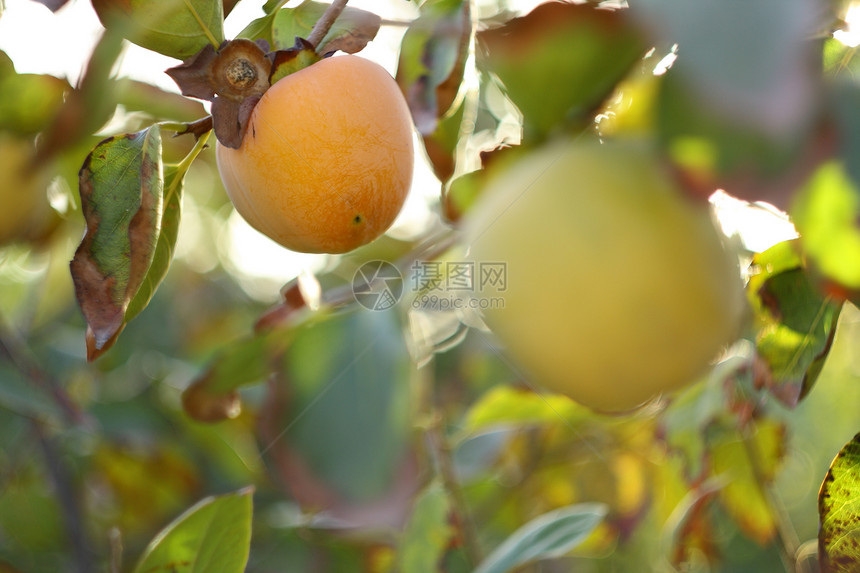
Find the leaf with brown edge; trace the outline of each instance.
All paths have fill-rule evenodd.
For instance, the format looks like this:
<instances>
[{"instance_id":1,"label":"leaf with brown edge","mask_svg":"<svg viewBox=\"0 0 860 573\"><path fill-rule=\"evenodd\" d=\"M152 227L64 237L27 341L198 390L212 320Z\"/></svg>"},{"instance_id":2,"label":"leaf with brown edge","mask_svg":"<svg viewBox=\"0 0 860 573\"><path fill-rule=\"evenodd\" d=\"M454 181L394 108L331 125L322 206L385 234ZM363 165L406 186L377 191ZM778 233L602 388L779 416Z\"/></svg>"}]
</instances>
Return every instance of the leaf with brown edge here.
<instances>
[{"instance_id":1,"label":"leaf with brown edge","mask_svg":"<svg viewBox=\"0 0 860 573\"><path fill-rule=\"evenodd\" d=\"M820 489L818 503L820 521L819 538L819 556L822 573L848 573L856 571L860 558L860 439L859 433L851 441L846 444L833 461Z\"/></svg>"},{"instance_id":2,"label":"leaf with brown edge","mask_svg":"<svg viewBox=\"0 0 860 573\"><path fill-rule=\"evenodd\" d=\"M270 84L274 84L279 80L286 76L309 66L321 60L313 46L307 40L297 37L295 45L291 48L286 50L280 50L269 55L272 62L272 68L270 76Z\"/></svg>"},{"instance_id":3,"label":"leaf with brown edge","mask_svg":"<svg viewBox=\"0 0 860 573\"><path fill-rule=\"evenodd\" d=\"M410 26L403 38L396 76L396 80L405 96L417 128L422 135L434 134L439 120L453 105L459 92L472 38L472 28L469 2L455 2L439 0L423 4L420 16Z\"/></svg>"},{"instance_id":4,"label":"leaf with brown edge","mask_svg":"<svg viewBox=\"0 0 860 573\"><path fill-rule=\"evenodd\" d=\"M139 132L105 139L88 156L79 174L82 209L87 226L85 235L70 265L77 299L87 323L87 357L91 362L112 346L125 324L126 310L146 277L155 254L162 218L164 180L161 155L161 136L159 127L155 125Z\"/></svg>"},{"instance_id":5,"label":"leaf with brown edge","mask_svg":"<svg viewBox=\"0 0 860 573\"><path fill-rule=\"evenodd\" d=\"M381 18L376 14L353 7L347 6L320 42L317 50L319 54L327 54L339 50L349 53L356 53L364 48L368 42L374 39L381 25ZM274 49L278 50L292 47L297 37L307 38L317 21L325 11L329 4L311 1L303 3L295 8L284 8L274 13L271 29L271 35Z\"/></svg>"}]
</instances>

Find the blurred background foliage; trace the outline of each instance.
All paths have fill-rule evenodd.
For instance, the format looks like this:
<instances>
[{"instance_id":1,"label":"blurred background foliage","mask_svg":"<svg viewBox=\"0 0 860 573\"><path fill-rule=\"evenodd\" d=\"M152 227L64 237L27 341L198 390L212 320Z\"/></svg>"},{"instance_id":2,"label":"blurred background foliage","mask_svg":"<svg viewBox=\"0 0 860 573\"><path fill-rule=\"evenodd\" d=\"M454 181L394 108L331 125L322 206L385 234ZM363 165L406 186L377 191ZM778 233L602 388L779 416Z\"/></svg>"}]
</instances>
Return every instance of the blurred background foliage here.
<instances>
[{"instance_id":1,"label":"blurred background foliage","mask_svg":"<svg viewBox=\"0 0 860 573\"><path fill-rule=\"evenodd\" d=\"M76 175L90 149L105 136L138 131L156 121L190 122L206 114L203 106L153 84L115 74L124 41L114 30L103 33L78 79L16 71L14 60L0 53L0 309L0 572L129 571L158 531L203 497L255 486L249 572L466 572L532 518L584 501L604 504L607 516L574 551L517 569L536 572L691 571L817 571L818 488L834 456L858 430L860 314L849 301L857 301L856 244L857 62L842 21L849 7L825 2L759 2L734 19L713 2L701 2L707 27L696 27L679 1L645 1L635 22L607 8L542 6L527 20L509 23L532 8L501 0L401 2L383 20L379 43L410 102L426 155L414 208L386 238L343 257L286 255L256 236L237 218L220 184L211 148L200 154L185 178L180 232L171 269L147 308L127 326L112 350L93 363L86 360L82 319L67 268L83 229ZM534 392L474 315L411 307L419 293L406 284L402 303L384 312L365 311L343 296L362 261L457 257L439 236L479 195L487 165L507 162L505 145L538 144L557 130L598 134L633 133L657 137L692 190L717 189L787 209L822 157L842 157L843 175L805 189L797 220L817 241L805 259L770 244L794 237L783 218L766 206L724 201L722 215L751 262L769 270L750 280L755 323L712 374L669 400L620 417L599 416L561 396ZM196 421L182 394L196 383L211 419L237 414L216 424ZM192 150L192 137L164 138L164 162L177 164ZM853 217L838 236L824 232L834 220L812 214L846 208ZM677 49L740 23L755 32L717 35L707 51ZM823 309L830 322L810 324L808 309ZM480 24L474 59L470 55L472 22Z\"/></svg>"}]
</instances>

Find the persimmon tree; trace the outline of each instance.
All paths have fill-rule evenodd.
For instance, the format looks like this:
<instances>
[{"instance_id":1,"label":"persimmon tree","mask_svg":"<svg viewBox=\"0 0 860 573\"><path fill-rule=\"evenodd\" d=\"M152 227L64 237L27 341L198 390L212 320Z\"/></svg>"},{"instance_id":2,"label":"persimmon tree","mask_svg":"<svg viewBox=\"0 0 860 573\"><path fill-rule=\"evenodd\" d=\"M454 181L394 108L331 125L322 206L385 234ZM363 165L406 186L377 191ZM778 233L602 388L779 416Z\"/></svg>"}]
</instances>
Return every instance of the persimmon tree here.
<instances>
[{"instance_id":1,"label":"persimmon tree","mask_svg":"<svg viewBox=\"0 0 860 573\"><path fill-rule=\"evenodd\" d=\"M539 2L527 7L490 0L399 0L412 17L392 20L368 3L269 0L235 38L225 38L224 20L237 2L210 0L91 0L103 30L79 81L17 71L13 60L0 51L0 430L0 571L367 571L375 573L550 571L858 571L858 365L853 350L860 341L860 94L848 3L832 0ZM329 252L321 271L302 273L261 303L223 253L224 220L235 210L273 240L300 250ZM384 234L404 201L414 160L427 164L440 190L420 231ZM114 74L115 63L128 43L173 59L174 93ZM361 59L382 31L396 31L394 75Z\"/></svg>"}]
</instances>

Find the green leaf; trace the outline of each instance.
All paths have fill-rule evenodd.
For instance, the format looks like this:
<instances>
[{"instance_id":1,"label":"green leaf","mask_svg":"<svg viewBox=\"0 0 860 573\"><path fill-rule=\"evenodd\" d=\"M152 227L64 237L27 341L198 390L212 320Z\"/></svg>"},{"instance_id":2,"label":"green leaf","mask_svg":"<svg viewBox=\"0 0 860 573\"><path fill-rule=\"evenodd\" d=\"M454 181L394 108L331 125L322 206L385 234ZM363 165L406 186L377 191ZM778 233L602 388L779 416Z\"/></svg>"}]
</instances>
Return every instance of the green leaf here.
<instances>
[{"instance_id":1,"label":"green leaf","mask_svg":"<svg viewBox=\"0 0 860 573\"><path fill-rule=\"evenodd\" d=\"M87 322L87 357L92 360L111 347L125 324L125 314L132 299L136 296L148 273L154 257L160 232L163 209L163 176L160 129L156 125L136 133L112 137L101 142L88 156L80 172L80 193L87 230L70 266L78 302Z\"/></svg>"},{"instance_id":2,"label":"green leaf","mask_svg":"<svg viewBox=\"0 0 860 573\"><path fill-rule=\"evenodd\" d=\"M452 535L452 528L449 523L450 502L444 489L438 481L434 481L419 495L414 504L412 513L406 526L398 547L399 570L411 573L437 573L440 560Z\"/></svg>"},{"instance_id":3,"label":"green leaf","mask_svg":"<svg viewBox=\"0 0 860 573\"><path fill-rule=\"evenodd\" d=\"M472 36L472 26L470 12L470 3L459 0L435 0L422 4L420 17L412 22L403 37L396 76L396 80L405 96L419 133L427 136L436 132L438 120L446 114L455 101L462 82Z\"/></svg>"},{"instance_id":4,"label":"green leaf","mask_svg":"<svg viewBox=\"0 0 860 573\"><path fill-rule=\"evenodd\" d=\"M355 310L333 315L299 329L284 358L282 391L288 391L288 403L274 418L269 433L277 440L269 445L274 455L283 452L302 462L318 484L330 488L336 495L350 502L369 502L391 491L392 481L407 449L411 429L409 395L410 360L396 312Z\"/></svg>"},{"instance_id":5,"label":"green leaf","mask_svg":"<svg viewBox=\"0 0 860 573\"><path fill-rule=\"evenodd\" d=\"M165 166L164 173L163 205L161 222L154 255L146 274L135 295L129 303L123 322L129 322L147 306L158 287L165 277L172 261L179 230L182 196L185 176L194 159L205 146L209 136L208 133L199 139L190 153L180 164Z\"/></svg>"},{"instance_id":6,"label":"green leaf","mask_svg":"<svg viewBox=\"0 0 860 573\"><path fill-rule=\"evenodd\" d=\"M639 34L629 23L623 12L599 9L593 4L546 3L539 6L526 16L512 20L503 26L478 33L478 68L491 72L501 80L510 98L523 114L524 138L526 142L537 142L559 129L580 129L592 122L594 113L643 54L647 48Z\"/></svg>"},{"instance_id":7,"label":"green leaf","mask_svg":"<svg viewBox=\"0 0 860 573\"><path fill-rule=\"evenodd\" d=\"M846 444L832 462L820 490L818 504L820 521L819 538L819 557L823 573L850 573L856 571L857 564L860 560L860 434L856 434L851 441Z\"/></svg>"},{"instance_id":8,"label":"green leaf","mask_svg":"<svg viewBox=\"0 0 860 573\"><path fill-rule=\"evenodd\" d=\"M522 565L538 560L563 556L583 542L604 518L607 511L605 505L594 503L584 503L565 507L543 514L520 528L498 547L475 569L474 573L506 573Z\"/></svg>"},{"instance_id":9,"label":"green leaf","mask_svg":"<svg viewBox=\"0 0 860 573\"><path fill-rule=\"evenodd\" d=\"M93 0L93 4L100 19L106 28L116 28L130 41L140 46L167 56L179 59L185 59L197 53L209 43L217 48L224 39L223 24L223 4L221 0Z\"/></svg>"},{"instance_id":10,"label":"green leaf","mask_svg":"<svg viewBox=\"0 0 860 573\"><path fill-rule=\"evenodd\" d=\"M754 292L753 306L756 310L759 326L756 338L757 351L768 367L765 384L773 394L789 407L793 407L808 394L820 373L833 341L842 304L828 296L822 295L807 272L800 267L778 272L764 272L766 277ZM765 268L758 262L758 268Z\"/></svg>"},{"instance_id":11,"label":"green leaf","mask_svg":"<svg viewBox=\"0 0 860 573\"><path fill-rule=\"evenodd\" d=\"M252 499L253 488L246 488L234 493L204 499L173 521L152 540L135 568L133 573L149 573L157 571L170 571L174 573L242 573L248 561L251 535Z\"/></svg>"},{"instance_id":12,"label":"green leaf","mask_svg":"<svg viewBox=\"0 0 860 573\"><path fill-rule=\"evenodd\" d=\"M339 16L318 46L317 53L324 54L337 50L349 53L356 53L375 37L381 23L381 18L377 15L367 11L347 6ZM317 21L327 9L328 4L310 1L303 3L295 8L284 8L276 12L272 26L272 38L273 50L288 49L294 45L297 37L307 39Z\"/></svg>"},{"instance_id":13,"label":"green leaf","mask_svg":"<svg viewBox=\"0 0 860 573\"><path fill-rule=\"evenodd\" d=\"M843 286L853 289L860 289L860 229L857 222L860 217L860 193L841 163L831 162L820 167L797 197L790 214L801 236L803 248L823 274Z\"/></svg>"}]
</instances>

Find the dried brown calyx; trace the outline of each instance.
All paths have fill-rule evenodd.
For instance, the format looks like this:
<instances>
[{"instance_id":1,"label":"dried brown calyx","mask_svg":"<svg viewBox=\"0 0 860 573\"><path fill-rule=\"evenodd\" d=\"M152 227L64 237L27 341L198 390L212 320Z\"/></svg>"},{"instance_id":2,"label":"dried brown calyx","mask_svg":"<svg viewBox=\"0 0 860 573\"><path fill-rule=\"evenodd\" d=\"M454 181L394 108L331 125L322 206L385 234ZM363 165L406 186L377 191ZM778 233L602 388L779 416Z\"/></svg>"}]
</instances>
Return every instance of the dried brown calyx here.
<instances>
[{"instance_id":1,"label":"dried brown calyx","mask_svg":"<svg viewBox=\"0 0 860 573\"><path fill-rule=\"evenodd\" d=\"M175 68L170 68L165 72L179 85L182 95L212 101L212 123L217 139L222 145L236 149L240 147L253 108L268 88L282 77L312 64L320 59L313 47L307 40L298 37L293 48L267 53L268 43L263 40L252 41L245 39L238 39L222 43L217 51L210 44ZM185 133L193 133L198 136L209 128L208 118L187 126Z\"/></svg>"},{"instance_id":2,"label":"dried brown calyx","mask_svg":"<svg viewBox=\"0 0 860 573\"><path fill-rule=\"evenodd\" d=\"M267 56L268 44L261 40L254 42L244 38L223 42L217 51L210 44L175 68L170 68L165 72L177 83L183 95L212 102L213 125L216 137L222 145L233 148L239 148L253 108L268 88L272 65L271 61Z\"/></svg>"}]
</instances>

